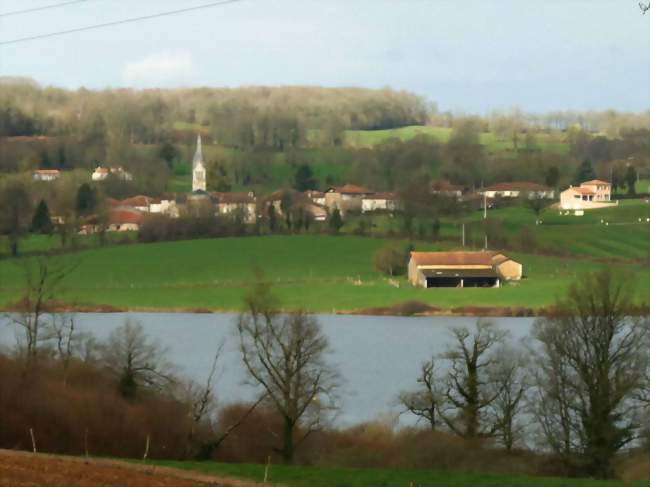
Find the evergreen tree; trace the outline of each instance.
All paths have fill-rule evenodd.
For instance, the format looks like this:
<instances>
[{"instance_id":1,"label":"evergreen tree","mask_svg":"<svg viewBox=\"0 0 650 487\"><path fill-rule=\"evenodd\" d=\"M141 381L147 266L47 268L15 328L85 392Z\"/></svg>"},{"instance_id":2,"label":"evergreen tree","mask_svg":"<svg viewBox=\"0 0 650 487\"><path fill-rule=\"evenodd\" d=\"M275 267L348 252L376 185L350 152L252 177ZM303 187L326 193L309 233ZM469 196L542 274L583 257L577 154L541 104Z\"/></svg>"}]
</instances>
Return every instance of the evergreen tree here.
<instances>
[{"instance_id":1,"label":"evergreen tree","mask_svg":"<svg viewBox=\"0 0 650 487\"><path fill-rule=\"evenodd\" d=\"M313 172L310 166L306 164L301 164L296 170L294 176L294 188L298 191L305 191L311 189L316 189L317 185L317 181L313 176Z\"/></svg>"},{"instance_id":2,"label":"evergreen tree","mask_svg":"<svg viewBox=\"0 0 650 487\"><path fill-rule=\"evenodd\" d=\"M33 216L30 231L34 233L37 233L49 235L52 234L53 229L53 225L50 216L49 209L46 202L43 200L41 200L36 209Z\"/></svg>"},{"instance_id":3,"label":"evergreen tree","mask_svg":"<svg viewBox=\"0 0 650 487\"><path fill-rule=\"evenodd\" d=\"M591 180L596 179L596 174L593 167L592 163L590 159L585 159L578 168L574 181L575 184L579 184Z\"/></svg>"},{"instance_id":4,"label":"evergreen tree","mask_svg":"<svg viewBox=\"0 0 650 487\"><path fill-rule=\"evenodd\" d=\"M66 161L66 156L65 149L63 145L60 145L57 151L56 168L61 169L68 167L66 165L67 159Z\"/></svg>"},{"instance_id":5,"label":"evergreen tree","mask_svg":"<svg viewBox=\"0 0 650 487\"><path fill-rule=\"evenodd\" d=\"M165 161L170 169L172 169L174 161L180 156L179 152L177 148L172 144L166 141L159 149L159 157Z\"/></svg>"},{"instance_id":6,"label":"evergreen tree","mask_svg":"<svg viewBox=\"0 0 650 487\"><path fill-rule=\"evenodd\" d=\"M268 207L268 215L269 229L270 233L274 233L276 229L277 223L277 219L276 215L275 206L271 203Z\"/></svg>"},{"instance_id":7,"label":"evergreen tree","mask_svg":"<svg viewBox=\"0 0 650 487\"><path fill-rule=\"evenodd\" d=\"M330 218L329 223L330 232L337 235L344 223L342 219L341 214L338 208L335 208Z\"/></svg>"},{"instance_id":8,"label":"evergreen tree","mask_svg":"<svg viewBox=\"0 0 650 487\"><path fill-rule=\"evenodd\" d=\"M47 151L42 151L41 156L40 167L43 169L51 169L52 167L52 163L50 159L49 155Z\"/></svg>"},{"instance_id":9,"label":"evergreen tree","mask_svg":"<svg viewBox=\"0 0 650 487\"><path fill-rule=\"evenodd\" d=\"M635 186L637 181L637 173L635 167L630 165L627 168L625 175L625 179L629 195L636 195L636 190Z\"/></svg>"},{"instance_id":10,"label":"evergreen tree","mask_svg":"<svg viewBox=\"0 0 650 487\"><path fill-rule=\"evenodd\" d=\"M76 201L76 210L78 216L85 216L91 214L97 208L97 194L95 189L85 182L78 189Z\"/></svg>"}]
</instances>

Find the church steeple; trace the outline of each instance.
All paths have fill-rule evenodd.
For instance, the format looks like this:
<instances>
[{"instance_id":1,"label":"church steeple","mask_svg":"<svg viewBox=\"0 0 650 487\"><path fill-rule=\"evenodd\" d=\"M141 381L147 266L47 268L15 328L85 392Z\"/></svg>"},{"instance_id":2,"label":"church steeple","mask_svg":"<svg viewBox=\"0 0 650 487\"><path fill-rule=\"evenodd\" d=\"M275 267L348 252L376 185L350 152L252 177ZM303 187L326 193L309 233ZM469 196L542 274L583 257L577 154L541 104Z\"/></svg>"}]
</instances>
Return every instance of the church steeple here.
<instances>
[{"instance_id":1,"label":"church steeple","mask_svg":"<svg viewBox=\"0 0 650 487\"><path fill-rule=\"evenodd\" d=\"M197 140L197 146L196 151L193 158L192 171L193 178L192 183L192 191L206 191L206 171L205 166L203 160L201 139L201 135L198 133Z\"/></svg>"}]
</instances>

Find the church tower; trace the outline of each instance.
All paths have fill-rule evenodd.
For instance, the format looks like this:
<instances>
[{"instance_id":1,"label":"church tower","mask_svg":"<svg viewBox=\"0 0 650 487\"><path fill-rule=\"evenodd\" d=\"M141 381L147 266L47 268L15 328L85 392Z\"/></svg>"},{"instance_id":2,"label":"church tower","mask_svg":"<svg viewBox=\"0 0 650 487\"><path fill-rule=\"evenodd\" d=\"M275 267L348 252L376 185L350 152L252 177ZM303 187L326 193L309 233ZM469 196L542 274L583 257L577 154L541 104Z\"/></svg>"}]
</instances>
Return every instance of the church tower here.
<instances>
[{"instance_id":1,"label":"church tower","mask_svg":"<svg viewBox=\"0 0 650 487\"><path fill-rule=\"evenodd\" d=\"M193 158L192 171L192 192L201 191L206 191L206 168L203 159L200 133L197 138L197 147Z\"/></svg>"}]
</instances>

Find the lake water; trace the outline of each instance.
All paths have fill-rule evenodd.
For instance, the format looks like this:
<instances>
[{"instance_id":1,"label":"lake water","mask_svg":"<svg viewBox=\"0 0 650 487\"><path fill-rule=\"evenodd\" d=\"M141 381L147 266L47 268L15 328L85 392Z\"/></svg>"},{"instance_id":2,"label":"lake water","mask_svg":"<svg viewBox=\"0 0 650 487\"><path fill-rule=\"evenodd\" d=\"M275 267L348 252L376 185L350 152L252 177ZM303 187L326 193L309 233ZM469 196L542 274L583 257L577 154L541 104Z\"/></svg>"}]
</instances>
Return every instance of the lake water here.
<instances>
[{"instance_id":1,"label":"lake water","mask_svg":"<svg viewBox=\"0 0 650 487\"><path fill-rule=\"evenodd\" d=\"M336 421L341 426L352 424L387 415L396 415L400 410L394 400L399 392L414 387L421 362L444 350L451 341L448 327L473 326L476 321L474 317L387 317L332 315L320 315L318 318L331 345L330 363L338 367L343 380L340 395L341 410ZM251 399L256 396L256 390L246 383L246 375L241 363L234 327L235 315L227 314L126 313L80 313L76 315L77 329L93 333L99 340L103 340L129 317L141 323L148 336L157 340L168 349L168 359L186 376L200 382L204 381L209 373L215 352L220 342L225 340L216 392L220 404ZM508 331L511 339L517 341L528 337L534 318L490 318L498 327ZM0 344L9 345L15 343L15 329L8 324L0 327ZM399 420L403 424L411 423L413 418L403 417Z\"/></svg>"}]
</instances>

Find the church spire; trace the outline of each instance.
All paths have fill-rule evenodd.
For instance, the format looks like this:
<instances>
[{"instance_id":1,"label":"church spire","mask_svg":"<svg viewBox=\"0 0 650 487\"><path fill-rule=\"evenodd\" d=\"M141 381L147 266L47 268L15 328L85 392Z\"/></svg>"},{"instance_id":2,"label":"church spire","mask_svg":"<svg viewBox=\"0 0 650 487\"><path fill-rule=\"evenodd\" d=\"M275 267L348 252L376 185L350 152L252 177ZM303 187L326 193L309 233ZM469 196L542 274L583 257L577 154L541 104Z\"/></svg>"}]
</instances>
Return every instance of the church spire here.
<instances>
[{"instance_id":1,"label":"church spire","mask_svg":"<svg viewBox=\"0 0 650 487\"><path fill-rule=\"evenodd\" d=\"M193 159L192 170L192 188L193 192L200 191L206 191L206 171L205 166L203 160L201 140L200 134L198 134L197 139L197 146L195 154Z\"/></svg>"},{"instance_id":2,"label":"church spire","mask_svg":"<svg viewBox=\"0 0 650 487\"><path fill-rule=\"evenodd\" d=\"M197 136L197 146L196 151L193 158L193 168L197 166L198 163L203 164L202 145L201 140L201 136L199 133Z\"/></svg>"}]
</instances>

